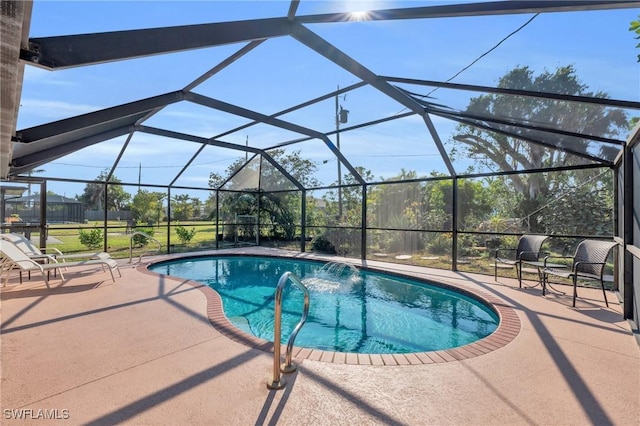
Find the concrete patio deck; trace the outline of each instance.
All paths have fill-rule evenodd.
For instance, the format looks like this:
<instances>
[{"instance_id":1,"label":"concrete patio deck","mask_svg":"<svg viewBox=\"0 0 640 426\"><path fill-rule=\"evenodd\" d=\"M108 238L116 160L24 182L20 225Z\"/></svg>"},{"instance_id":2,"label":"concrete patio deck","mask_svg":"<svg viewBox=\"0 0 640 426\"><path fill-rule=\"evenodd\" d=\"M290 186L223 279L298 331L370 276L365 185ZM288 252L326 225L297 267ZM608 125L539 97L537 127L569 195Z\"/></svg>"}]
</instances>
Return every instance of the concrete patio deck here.
<instances>
[{"instance_id":1,"label":"concrete patio deck","mask_svg":"<svg viewBox=\"0 0 640 426\"><path fill-rule=\"evenodd\" d=\"M520 324L511 340L488 352L446 362L410 363L403 365L362 365L302 357L298 371L286 377L287 387L276 391L267 389L273 366L273 356L211 325L216 309L207 293L193 283L143 272L140 265L121 262L122 277L113 284L108 273L68 270L66 283L53 278L50 290L36 277L19 285L13 278L1 291L1 389L2 425L31 424L233 425L277 424L288 425L388 424L407 425L640 425L640 349L613 293L607 292L610 308L605 307L600 290L580 289L576 308L571 308L571 297L553 294L543 298L539 289L518 289L516 280L471 274L368 261L369 265L402 271L477 291L517 314ZM269 249L254 248L216 252L274 253ZM295 254L300 257L315 257L310 254Z\"/></svg>"}]
</instances>

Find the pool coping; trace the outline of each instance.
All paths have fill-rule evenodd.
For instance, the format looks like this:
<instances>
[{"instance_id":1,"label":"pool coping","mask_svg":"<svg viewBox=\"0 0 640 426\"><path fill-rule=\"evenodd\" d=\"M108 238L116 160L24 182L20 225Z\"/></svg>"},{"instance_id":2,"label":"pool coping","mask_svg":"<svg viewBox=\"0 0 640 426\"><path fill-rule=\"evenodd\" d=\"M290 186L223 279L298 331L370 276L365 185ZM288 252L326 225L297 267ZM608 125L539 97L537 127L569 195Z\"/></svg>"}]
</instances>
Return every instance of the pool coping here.
<instances>
[{"instance_id":1,"label":"pool coping","mask_svg":"<svg viewBox=\"0 0 640 426\"><path fill-rule=\"evenodd\" d=\"M317 361L340 364L386 366L419 365L459 361L490 353L503 347L514 340L521 330L521 323L516 311L502 300L490 294L471 287L462 287L439 278L429 280L433 284L457 291L480 300L492 308L499 317L498 327L492 334L475 342L455 348L434 351L399 354L365 354L337 352L293 346L292 358L299 363L306 359ZM274 342L259 338L236 327L224 314L221 297L214 289L200 282L153 272L147 267L160 262L180 259L204 257L243 256L287 258L302 260L326 261L331 260L322 257L314 258L304 258L286 253L274 254L220 252L192 253L188 255L168 255L136 265L139 272L187 284L201 291L206 298L207 314L208 320L215 329L228 338L244 345L264 352L273 353ZM410 271L403 272L391 271L369 265L360 265L356 259L345 259L345 261L363 269L386 273L424 281L423 277L412 275ZM281 346L281 354L285 353L286 343Z\"/></svg>"}]
</instances>

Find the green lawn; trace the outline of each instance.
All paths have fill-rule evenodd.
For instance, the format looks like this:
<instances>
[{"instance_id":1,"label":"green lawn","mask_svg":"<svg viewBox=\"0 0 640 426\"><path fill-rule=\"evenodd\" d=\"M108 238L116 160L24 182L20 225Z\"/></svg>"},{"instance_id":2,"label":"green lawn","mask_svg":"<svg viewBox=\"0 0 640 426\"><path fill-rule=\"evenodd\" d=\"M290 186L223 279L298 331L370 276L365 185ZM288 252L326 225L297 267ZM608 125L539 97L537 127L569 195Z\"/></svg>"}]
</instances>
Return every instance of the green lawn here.
<instances>
[{"instance_id":1,"label":"green lawn","mask_svg":"<svg viewBox=\"0 0 640 426\"><path fill-rule=\"evenodd\" d=\"M79 233L81 229L86 230L96 228L103 230L102 221L80 224L71 226L67 224L63 225L50 225L48 229L49 238L47 246L56 248L65 253L91 251L96 249L87 247L80 242ZM181 224L188 230L195 228L196 232L192 240L187 244L183 244L177 236L175 223L171 228L171 243L173 247L172 251L200 250L214 248L216 235L215 230L215 224L204 222L191 222ZM132 235L125 221L110 221L107 225L107 250L113 257L120 258L128 257ZM167 224L162 222L159 226L144 226L136 228L143 231L147 229L153 229L153 238L162 245L160 253L167 253ZM158 244L150 240L144 247L134 247L132 254L136 256L143 252L158 249ZM32 233L32 240L37 241L39 233ZM102 249L101 245L98 250Z\"/></svg>"}]
</instances>

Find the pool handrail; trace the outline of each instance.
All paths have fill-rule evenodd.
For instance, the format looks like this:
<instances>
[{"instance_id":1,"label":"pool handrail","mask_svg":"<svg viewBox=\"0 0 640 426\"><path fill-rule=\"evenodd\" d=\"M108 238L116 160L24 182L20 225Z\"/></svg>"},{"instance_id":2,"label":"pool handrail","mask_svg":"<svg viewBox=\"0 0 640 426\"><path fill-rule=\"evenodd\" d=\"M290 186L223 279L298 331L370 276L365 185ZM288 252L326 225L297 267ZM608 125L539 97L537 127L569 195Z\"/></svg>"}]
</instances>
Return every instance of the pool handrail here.
<instances>
[{"instance_id":1,"label":"pool handrail","mask_svg":"<svg viewBox=\"0 0 640 426\"><path fill-rule=\"evenodd\" d=\"M274 355L273 378L272 382L266 384L269 389L280 389L284 387L286 383L285 379L281 377L281 373L290 373L296 371L296 366L292 362L292 351L295 339L299 331L305 323L308 316L309 308L309 291L299 278L291 272L287 270L281 277L276 288L274 303ZM300 320L289 337L285 354L285 364L280 368L281 336L281 322L283 290L289 280L303 291L304 295L304 304L302 316Z\"/></svg>"},{"instance_id":2,"label":"pool handrail","mask_svg":"<svg viewBox=\"0 0 640 426\"><path fill-rule=\"evenodd\" d=\"M141 235L145 237L150 240L154 241L158 245L158 249L154 252L150 251L142 252L137 263L141 262L142 256L146 254L154 254L159 253L162 247L161 243L150 235L140 231L135 231L130 236L129 263L133 262L132 261L133 241L135 235Z\"/></svg>"}]
</instances>

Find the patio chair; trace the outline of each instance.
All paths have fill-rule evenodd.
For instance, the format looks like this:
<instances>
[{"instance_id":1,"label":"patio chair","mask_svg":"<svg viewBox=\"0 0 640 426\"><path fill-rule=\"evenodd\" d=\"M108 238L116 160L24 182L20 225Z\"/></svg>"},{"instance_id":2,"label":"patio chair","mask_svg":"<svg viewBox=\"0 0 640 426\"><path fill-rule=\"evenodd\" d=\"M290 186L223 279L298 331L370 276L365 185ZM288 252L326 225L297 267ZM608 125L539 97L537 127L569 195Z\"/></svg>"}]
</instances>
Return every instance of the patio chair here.
<instances>
[{"instance_id":1,"label":"patio chair","mask_svg":"<svg viewBox=\"0 0 640 426\"><path fill-rule=\"evenodd\" d=\"M93 265L100 265L104 271L108 267L113 281L115 282L114 270L118 271L120 278L121 273L115 260L111 258L101 259L93 259L71 262L59 263L53 258L49 258L50 263L38 263L27 255L13 243L6 240L0 241L0 253L3 258L0 264L0 272L6 275L4 285L7 284L12 270L17 269L21 271L36 271L41 273L47 287L50 288L48 276L44 273L52 270L56 271L62 268ZM59 272L62 280L66 280L61 270Z\"/></svg>"},{"instance_id":2,"label":"patio chair","mask_svg":"<svg viewBox=\"0 0 640 426\"><path fill-rule=\"evenodd\" d=\"M546 267L542 270L543 278L543 296L548 282L548 276L552 275L564 278L571 278L573 283L573 301L572 306L575 307L577 292L577 282L578 278L584 279L599 280L602 290L606 306L609 307L605 291L603 274L605 265L610 252L618 244L612 241L592 240L583 240L577 247L574 256L546 256L544 262L546 265L548 260L566 258L573 259L571 269L565 268L554 268Z\"/></svg>"},{"instance_id":3,"label":"patio chair","mask_svg":"<svg viewBox=\"0 0 640 426\"><path fill-rule=\"evenodd\" d=\"M502 265L515 267L520 288L522 288L522 267L523 263L532 262L538 262L540 258L542 244L550 236L542 235L535 235L525 234L520 237L516 248L498 248L495 250L494 267L494 280L497 280L498 265Z\"/></svg>"},{"instance_id":4,"label":"patio chair","mask_svg":"<svg viewBox=\"0 0 640 426\"><path fill-rule=\"evenodd\" d=\"M49 262L49 259L54 259L65 263L67 259L105 259L111 257L109 253L105 252L81 253L65 254L55 247L51 248L54 253L51 254L42 252L30 239L20 234L12 233L8 233L4 234L0 234L0 240L4 240L12 242L15 245L32 259L40 263L45 262ZM22 282L22 273L20 273L20 282ZM27 275L30 279L30 270Z\"/></svg>"},{"instance_id":5,"label":"patio chair","mask_svg":"<svg viewBox=\"0 0 640 426\"><path fill-rule=\"evenodd\" d=\"M71 259L81 259L85 258L96 259L103 259L112 257L106 252L97 252L81 253L65 254L55 247L50 248L55 252L53 253L44 253L29 239L22 235L14 233L7 233L5 234L0 234L0 239L6 240L11 242L24 252L24 253L33 258L53 257L58 260Z\"/></svg>"}]
</instances>

